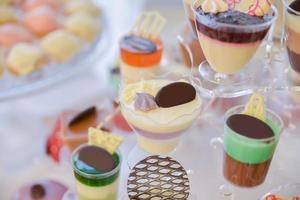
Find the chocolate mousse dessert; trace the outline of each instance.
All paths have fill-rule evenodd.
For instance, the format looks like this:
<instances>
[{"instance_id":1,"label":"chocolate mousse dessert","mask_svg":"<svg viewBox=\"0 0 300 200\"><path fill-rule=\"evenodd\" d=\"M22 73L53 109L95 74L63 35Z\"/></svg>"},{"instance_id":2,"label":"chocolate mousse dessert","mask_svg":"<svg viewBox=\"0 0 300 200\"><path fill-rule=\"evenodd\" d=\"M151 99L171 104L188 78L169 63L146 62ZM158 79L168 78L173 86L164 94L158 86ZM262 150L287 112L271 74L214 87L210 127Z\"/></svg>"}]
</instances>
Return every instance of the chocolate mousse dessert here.
<instances>
[{"instance_id":1,"label":"chocolate mousse dessert","mask_svg":"<svg viewBox=\"0 0 300 200\"><path fill-rule=\"evenodd\" d=\"M224 176L231 182L237 185L244 187L250 187L254 186L259 185L264 181L268 171L271 161L272 157L269 156L264 160L259 163L246 162L242 162L232 157L227 153L225 151L224 164ZM245 137L256 140L267 139L274 137L273 131L269 125L258 119L254 117L248 115L242 114L236 114L229 117L226 122L228 127L233 131ZM248 152L254 155L254 154L259 152L257 150L252 152ZM259 155L256 156L259 157Z\"/></svg>"},{"instance_id":2,"label":"chocolate mousse dessert","mask_svg":"<svg viewBox=\"0 0 300 200\"><path fill-rule=\"evenodd\" d=\"M264 97L259 94L254 94L250 99L249 103L245 106L237 106L228 111L225 123L224 132L224 162L223 173L225 178L233 184L242 187L254 187L263 183L267 175L272 158L278 142L278 140L282 130L282 120L274 113L264 107Z\"/></svg>"},{"instance_id":3,"label":"chocolate mousse dessert","mask_svg":"<svg viewBox=\"0 0 300 200\"><path fill-rule=\"evenodd\" d=\"M227 74L233 74L239 71L248 63L267 34L276 16L275 12L269 12L262 16L253 15L229 8L226 2L222 0L207 0L203 1L195 2L194 8L195 18L198 37L205 56L208 62L216 72Z\"/></svg>"},{"instance_id":4,"label":"chocolate mousse dessert","mask_svg":"<svg viewBox=\"0 0 300 200\"><path fill-rule=\"evenodd\" d=\"M295 0L289 5L289 9L286 13L286 20L287 40L287 49L290 62L291 66L295 72L300 73L300 44L299 46L300 40L300 0Z\"/></svg>"}]
</instances>

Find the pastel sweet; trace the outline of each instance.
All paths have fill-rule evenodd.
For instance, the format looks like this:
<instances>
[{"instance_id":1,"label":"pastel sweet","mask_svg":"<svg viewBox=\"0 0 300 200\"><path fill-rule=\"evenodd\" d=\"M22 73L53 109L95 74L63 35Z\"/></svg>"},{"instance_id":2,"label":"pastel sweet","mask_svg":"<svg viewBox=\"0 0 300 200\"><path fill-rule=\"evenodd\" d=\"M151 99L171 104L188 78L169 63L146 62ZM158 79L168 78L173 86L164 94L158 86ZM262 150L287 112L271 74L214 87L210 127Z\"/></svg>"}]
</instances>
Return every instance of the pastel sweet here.
<instances>
[{"instance_id":1,"label":"pastel sweet","mask_svg":"<svg viewBox=\"0 0 300 200\"><path fill-rule=\"evenodd\" d=\"M90 0L71 0L73 1L68 1L65 6L65 12L67 15L71 15L75 13L82 12L84 12L92 16L96 17L100 15L101 14L101 10Z\"/></svg>"},{"instance_id":2,"label":"pastel sweet","mask_svg":"<svg viewBox=\"0 0 300 200\"><path fill-rule=\"evenodd\" d=\"M23 4L22 5L23 9L27 12L28 11L30 11L41 6L49 6L54 9L57 10L60 8L60 5L58 1L56 0L24 0Z\"/></svg>"},{"instance_id":3,"label":"pastel sweet","mask_svg":"<svg viewBox=\"0 0 300 200\"><path fill-rule=\"evenodd\" d=\"M57 30L60 26L60 22L59 22L57 14L49 7L48 7L42 6L44 7L39 7L30 11L25 14L24 19L24 23L27 28L34 34L40 37L46 35L52 31Z\"/></svg>"},{"instance_id":4,"label":"pastel sweet","mask_svg":"<svg viewBox=\"0 0 300 200\"><path fill-rule=\"evenodd\" d=\"M90 42L94 40L98 35L98 34L100 31L100 25L97 19L84 12L78 12L80 13L76 13L70 16L66 19L65 26L67 30L73 33L83 40Z\"/></svg>"},{"instance_id":5,"label":"pastel sweet","mask_svg":"<svg viewBox=\"0 0 300 200\"><path fill-rule=\"evenodd\" d=\"M14 7L6 6L0 6L0 25L6 23L11 22L15 22L17 21L17 17L16 12L13 8Z\"/></svg>"},{"instance_id":6,"label":"pastel sweet","mask_svg":"<svg viewBox=\"0 0 300 200\"><path fill-rule=\"evenodd\" d=\"M24 43L20 43L14 46L13 46L9 53L7 60L7 65L9 70L14 74L19 76L24 75L26 75L41 67L46 62L45 55L42 49L32 44Z\"/></svg>"},{"instance_id":7,"label":"pastel sweet","mask_svg":"<svg viewBox=\"0 0 300 200\"><path fill-rule=\"evenodd\" d=\"M22 26L17 24L13 24L9 23L10 24L5 24L1 26L0 27L0 45L2 45L6 47L10 47L17 43L24 42L29 42L33 40L33 37L31 33L26 29Z\"/></svg>"},{"instance_id":8,"label":"pastel sweet","mask_svg":"<svg viewBox=\"0 0 300 200\"><path fill-rule=\"evenodd\" d=\"M81 48L82 44L82 43L79 38L68 32L60 29L60 30L53 31L43 38L41 44L46 53L54 60L58 62L63 62L68 60L72 58L77 54L78 54Z\"/></svg>"}]
</instances>

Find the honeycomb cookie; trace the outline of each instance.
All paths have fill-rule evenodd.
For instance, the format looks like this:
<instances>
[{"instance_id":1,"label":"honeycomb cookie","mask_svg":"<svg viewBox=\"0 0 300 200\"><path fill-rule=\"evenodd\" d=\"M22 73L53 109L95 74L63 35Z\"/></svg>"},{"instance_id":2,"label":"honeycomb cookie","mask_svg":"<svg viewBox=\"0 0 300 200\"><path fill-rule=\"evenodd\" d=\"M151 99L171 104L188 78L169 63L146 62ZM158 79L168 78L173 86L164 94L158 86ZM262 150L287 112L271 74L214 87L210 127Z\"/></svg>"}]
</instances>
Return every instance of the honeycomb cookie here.
<instances>
[{"instance_id":1,"label":"honeycomb cookie","mask_svg":"<svg viewBox=\"0 0 300 200\"><path fill-rule=\"evenodd\" d=\"M82 46L82 42L81 41L78 37L67 31L62 29L60 29L50 33L43 38L41 43L42 47L47 54L48 54L50 58L57 62L63 62L68 60L74 57L74 56L78 54Z\"/></svg>"},{"instance_id":2,"label":"honeycomb cookie","mask_svg":"<svg viewBox=\"0 0 300 200\"><path fill-rule=\"evenodd\" d=\"M17 20L17 16L15 11L13 7L9 6L0 6L0 25L3 24L12 22L16 22Z\"/></svg>"}]
</instances>

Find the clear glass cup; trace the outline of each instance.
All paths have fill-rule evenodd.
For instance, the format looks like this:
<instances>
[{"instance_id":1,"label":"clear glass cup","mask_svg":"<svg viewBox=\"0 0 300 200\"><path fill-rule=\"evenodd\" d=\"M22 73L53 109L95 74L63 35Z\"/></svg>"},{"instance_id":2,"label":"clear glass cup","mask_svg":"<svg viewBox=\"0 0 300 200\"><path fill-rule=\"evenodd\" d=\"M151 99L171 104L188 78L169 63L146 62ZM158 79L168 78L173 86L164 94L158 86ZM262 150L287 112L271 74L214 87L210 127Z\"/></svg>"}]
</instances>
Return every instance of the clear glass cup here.
<instances>
[{"instance_id":1,"label":"clear glass cup","mask_svg":"<svg viewBox=\"0 0 300 200\"><path fill-rule=\"evenodd\" d=\"M300 183L295 183L293 184L288 184L280 186L272 190L261 198L261 200L272 200L267 198L272 195L276 195L284 199L289 200L293 200L292 197L296 197L300 198Z\"/></svg>"},{"instance_id":2,"label":"clear glass cup","mask_svg":"<svg viewBox=\"0 0 300 200\"><path fill-rule=\"evenodd\" d=\"M193 124L200 115L202 102L199 94L196 95L196 99L188 103L188 107L184 107L184 105L180 105L168 108L157 108L160 110L153 111L146 113L136 110L124 101L124 87L131 87L134 85L125 85L121 87L120 96L120 101L121 111L124 117L136 134L137 144L128 155L134 159L132 161L128 158L129 167L133 167L141 158L151 155L166 155L174 151L178 145L182 137ZM163 86L176 81L183 81L190 82L188 77L184 77L180 74L172 77L172 73L147 81L157 82L161 82ZM144 155L141 155L136 152L143 152ZM133 83L136 84L140 84L143 82ZM129 155L134 154L134 157Z\"/></svg>"},{"instance_id":3,"label":"clear glass cup","mask_svg":"<svg viewBox=\"0 0 300 200\"><path fill-rule=\"evenodd\" d=\"M282 0L282 2L284 6L284 21L285 29L284 38L286 43L286 47L291 67L294 72L298 74L300 73L300 44L299 46L300 38L300 12L295 10L294 9L290 7L291 3L296 2L293 0Z\"/></svg>"},{"instance_id":4,"label":"clear glass cup","mask_svg":"<svg viewBox=\"0 0 300 200\"><path fill-rule=\"evenodd\" d=\"M229 117L235 114L241 114L246 107L242 105L231 108L225 115L224 136L224 151L223 174L226 179L231 183L236 186L243 187L254 187L259 185L263 183L268 173L269 167L271 163L273 155L275 151L278 141L283 129L283 122L281 118L276 114L272 111L268 109L266 111L266 122L271 128L273 130L274 136L266 139L256 139L243 136L238 133L234 131L227 125L227 121Z\"/></svg>"},{"instance_id":5,"label":"clear glass cup","mask_svg":"<svg viewBox=\"0 0 300 200\"><path fill-rule=\"evenodd\" d=\"M76 149L73 153L72 158L72 164L75 177L76 181L77 191L80 200L92 199L95 200L117 200L118 191L119 183L119 176L121 164L121 155L118 151L112 155L117 165L112 171L104 173L88 173L81 170L76 166L75 162L78 161L78 155L81 149L89 145L87 144L83 144Z\"/></svg>"},{"instance_id":6,"label":"clear glass cup","mask_svg":"<svg viewBox=\"0 0 300 200\"><path fill-rule=\"evenodd\" d=\"M213 83L223 84L227 82L234 83L238 83L244 80L248 73L246 71L242 71L252 58L268 33L277 16L277 10L273 5L268 14L269 20L260 24L250 25L237 25L218 22L214 22L204 15L201 15L194 4L192 8L194 13L198 38L206 59L206 61L199 65L199 71L201 75L205 80L209 80Z\"/></svg>"},{"instance_id":7,"label":"clear glass cup","mask_svg":"<svg viewBox=\"0 0 300 200\"><path fill-rule=\"evenodd\" d=\"M193 31L193 33L192 33L195 38L197 34L195 23L194 16L194 14L192 8L193 0L183 0L183 4L185 11L187 17L189 22L190 27Z\"/></svg>"}]
</instances>

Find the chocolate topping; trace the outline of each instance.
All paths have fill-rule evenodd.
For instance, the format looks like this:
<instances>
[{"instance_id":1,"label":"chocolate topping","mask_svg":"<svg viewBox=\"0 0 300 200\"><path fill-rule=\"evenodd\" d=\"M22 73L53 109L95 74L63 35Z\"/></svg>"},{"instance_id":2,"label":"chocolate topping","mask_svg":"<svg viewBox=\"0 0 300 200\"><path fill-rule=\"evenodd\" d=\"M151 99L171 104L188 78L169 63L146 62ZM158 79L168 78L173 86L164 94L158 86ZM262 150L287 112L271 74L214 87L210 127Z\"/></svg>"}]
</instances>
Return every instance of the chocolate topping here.
<instances>
[{"instance_id":1,"label":"chocolate topping","mask_svg":"<svg viewBox=\"0 0 300 200\"><path fill-rule=\"evenodd\" d=\"M256 139L265 139L270 138L274 136L274 133L270 126L268 125L264 122L254 117L248 115L242 114L236 114L229 117L226 122L229 128L230 128L237 133L246 137Z\"/></svg>"},{"instance_id":2,"label":"chocolate topping","mask_svg":"<svg viewBox=\"0 0 300 200\"><path fill-rule=\"evenodd\" d=\"M175 106L187 103L193 101L196 97L196 91L194 87L190 84L185 82L177 82L164 86L166 87L161 88L156 95L155 100L158 106L161 107L166 108Z\"/></svg>"},{"instance_id":3,"label":"chocolate topping","mask_svg":"<svg viewBox=\"0 0 300 200\"><path fill-rule=\"evenodd\" d=\"M145 112L148 111L152 110L158 107L155 101L155 98L151 95L147 93L137 93L135 98L134 105L135 109L140 110Z\"/></svg>"},{"instance_id":4,"label":"chocolate topping","mask_svg":"<svg viewBox=\"0 0 300 200\"><path fill-rule=\"evenodd\" d=\"M121 48L124 49L125 49L131 52L138 53L151 53L156 51L157 49L157 45L152 41L142 37L134 35L131 35L123 37L120 43Z\"/></svg>"},{"instance_id":5,"label":"chocolate topping","mask_svg":"<svg viewBox=\"0 0 300 200\"><path fill-rule=\"evenodd\" d=\"M36 184L32 186L31 189L31 197L36 200L40 199L44 197L45 197L46 193L46 191L44 187L40 184Z\"/></svg>"},{"instance_id":6,"label":"chocolate topping","mask_svg":"<svg viewBox=\"0 0 300 200\"><path fill-rule=\"evenodd\" d=\"M264 17L254 16L235 10L231 9L225 12L215 14L209 13L204 13L201 8L198 8L198 11L201 16L196 16L196 25L199 32L207 36L224 42L241 43L255 42L264 39L264 38L268 31L270 26L266 26L265 29L260 28L255 31L255 27L252 29L247 28L243 29L234 27L219 26L218 22L219 23L234 25L244 26L251 25L258 25L267 22L271 20L271 15L265 15Z\"/></svg>"},{"instance_id":7,"label":"chocolate topping","mask_svg":"<svg viewBox=\"0 0 300 200\"><path fill-rule=\"evenodd\" d=\"M89 117L94 117L92 116L96 117L97 113L97 110L95 106L91 107L83 111L74 117L69 123L69 127L73 126L81 122L85 119Z\"/></svg>"},{"instance_id":8,"label":"chocolate topping","mask_svg":"<svg viewBox=\"0 0 300 200\"><path fill-rule=\"evenodd\" d=\"M292 2L289 6L289 7L295 11L300 12L300 0L296 0ZM295 13L290 10L288 10L289 13L297 15L295 14L297 13Z\"/></svg>"},{"instance_id":9,"label":"chocolate topping","mask_svg":"<svg viewBox=\"0 0 300 200\"><path fill-rule=\"evenodd\" d=\"M79 152L79 160L83 162L87 165L95 169L99 172L104 172L102 173L108 172L114 169L116 164L111 154L104 149L99 147L90 145L91 146L86 146L82 148Z\"/></svg>"}]
</instances>

